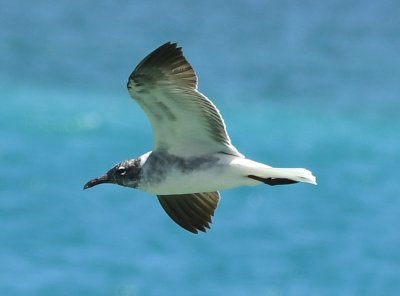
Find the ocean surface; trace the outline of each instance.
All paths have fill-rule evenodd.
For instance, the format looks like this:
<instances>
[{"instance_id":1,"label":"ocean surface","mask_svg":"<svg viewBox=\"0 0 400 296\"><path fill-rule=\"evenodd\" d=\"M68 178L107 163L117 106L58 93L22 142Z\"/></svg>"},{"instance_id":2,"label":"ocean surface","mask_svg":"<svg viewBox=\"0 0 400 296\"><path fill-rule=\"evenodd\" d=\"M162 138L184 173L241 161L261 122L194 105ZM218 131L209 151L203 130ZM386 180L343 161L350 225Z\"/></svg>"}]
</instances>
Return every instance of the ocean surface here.
<instances>
[{"instance_id":1,"label":"ocean surface","mask_svg":"<svg viewBox=\"0 0 400 296\"><path fill-rule=\"evenodd\" d=\"M394 0L272 1L177 1L105 1L28 1L16 0L1 3L0 15L0 296L101 295L124 296L157 295L230 295L295 296L400 295L400 3ZM126 88L127 78L138 62L151 51L167 41L179 42L199 76L199 89L215 102L224 117L234 145L248 157L277 167L307 167L317 176L318 186L306 184L248 187L224 191L210 231L194 235L178 227L165 213L154 196L131 189L106 184L83 192L83 184L123 160L136 157L152 149L152 130L143 112L129 97Z\"/></svg>"}]
</instances>

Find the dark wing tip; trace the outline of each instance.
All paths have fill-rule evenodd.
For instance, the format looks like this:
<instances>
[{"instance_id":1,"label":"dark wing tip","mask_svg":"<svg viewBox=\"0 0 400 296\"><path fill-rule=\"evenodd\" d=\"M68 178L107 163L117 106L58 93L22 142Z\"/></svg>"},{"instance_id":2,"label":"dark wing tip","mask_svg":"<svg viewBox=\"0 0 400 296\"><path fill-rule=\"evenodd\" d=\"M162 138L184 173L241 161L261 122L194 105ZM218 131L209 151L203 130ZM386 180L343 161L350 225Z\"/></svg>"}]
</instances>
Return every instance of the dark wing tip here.
<instances>
[{"instance_id":1,"label":"dark wing tip","mask_svg":"<svg viewBox=\"0 0 400 296\"><path fill-rule=\"evenodd\" d=\"M197 88L197 77L192 67L183 54L182 47L179 47L177 43L167 42L153 51L142 60L136 67L129 77L128 84L129 89L132 81L138 86L142 86L147 83L153 83L158 80L166 80L182 86L188 86L193 88Z\"/></svg>"},{"instance_id":2,"label":"dark wing tip","mask_svg":"<svg viewBox=\"0 0 400 296\"><path fill-rule=\"evenodd\" d=\"M285 178L264 178L252 175L248 175L248 179L249 178L262 182L271 186L280 185L285 185L299 183L298 181L293 180Z\"/></svg>"},{"instance_id":3,"label":"dark wing tip","mask_svg":"<svg viewBox=\"0 0 400 296\"><path fill-rule=\"evenodd\" d=\"M219 192L210 192L208 193L200 193L176 195L158 195L159 202L168 215L179 225L183 228L191 232L196 234L200 231L205 232L210 229L211 217L213 216L219 200Z\"/></svg>"}]
</instances>

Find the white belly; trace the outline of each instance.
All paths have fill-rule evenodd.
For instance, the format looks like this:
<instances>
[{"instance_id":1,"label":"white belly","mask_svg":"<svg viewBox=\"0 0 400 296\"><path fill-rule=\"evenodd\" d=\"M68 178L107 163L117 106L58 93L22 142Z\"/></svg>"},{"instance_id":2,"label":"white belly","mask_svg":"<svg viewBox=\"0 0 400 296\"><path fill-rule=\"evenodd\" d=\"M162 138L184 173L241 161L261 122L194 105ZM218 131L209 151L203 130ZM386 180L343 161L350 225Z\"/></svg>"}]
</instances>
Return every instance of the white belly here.
<instances>
[{"instance_id":1,"label":"white belly","mask_svg":"<svg viewBox=\"0 0 400 296\"><path fill-rule=\"evenodd\" d=\"M179 194L203 192L211 192L246 185L256 185L260 183L247 177L248 173L247 160L234 156L222 154L217 154L215 161L211 164L201 165L197 168L192 170L189 169L183 170L176 163L169 165L166 171L162 172L158 175L151 174L148 172L144 174L144 180L140 184L139 189L148 192L159 195ZM154 165L152 169L154 172Z\"/></svg>"}]
</instances>

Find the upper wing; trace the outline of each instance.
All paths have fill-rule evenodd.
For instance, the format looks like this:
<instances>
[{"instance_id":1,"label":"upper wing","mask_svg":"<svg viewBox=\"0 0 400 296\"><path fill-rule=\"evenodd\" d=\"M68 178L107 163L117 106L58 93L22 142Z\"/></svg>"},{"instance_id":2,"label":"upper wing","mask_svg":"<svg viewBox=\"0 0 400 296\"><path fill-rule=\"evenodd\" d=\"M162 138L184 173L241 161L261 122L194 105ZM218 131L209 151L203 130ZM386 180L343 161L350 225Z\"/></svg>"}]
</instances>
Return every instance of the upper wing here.
<instances>
[{"instance_id":1,"label":"upper wing","mask_svg":"<svg viewBox=\"0 0 400 296\"><path fill-rule=\"evenodd\" d=\"M172 154L181 155L205 154L215 152L221 152L241 156L237 149L232 145L223 120L218 110L211 101L197 90L197 77L193 69L183 55L182 50L176 43L172 44L168 42L151 53L139 63L129 78L128 85L128 90L133 99L137 101L147 115L153 127L155 146L155 150L163 150Z\"/></svg>"}]
</instances>

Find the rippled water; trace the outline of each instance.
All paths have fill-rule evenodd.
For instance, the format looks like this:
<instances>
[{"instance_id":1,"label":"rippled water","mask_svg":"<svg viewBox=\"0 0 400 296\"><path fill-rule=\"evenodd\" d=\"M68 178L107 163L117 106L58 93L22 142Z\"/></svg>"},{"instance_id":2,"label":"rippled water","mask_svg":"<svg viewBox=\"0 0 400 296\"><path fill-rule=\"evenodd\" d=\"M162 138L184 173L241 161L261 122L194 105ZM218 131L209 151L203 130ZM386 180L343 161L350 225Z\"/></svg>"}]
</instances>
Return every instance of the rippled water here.
<instances>
[{"instance_id":1,"label":"rippled water","mask_svg":"<svg viewBox=\"0 0 400 296\"><path fill-rule=\"evenodd\" d=\"M398 229L400 206L398 186L400 151L400 55L398 3L393 1L251 1L185 3L170 0L157 3L120 1L75 2L65 1L11 1L0 10L0 166L0 295L269 295L396 295L400 293L400 237ZM234 144L248 157L277 166L308 167L318 176L318 187L302 184L276 188L267 186L224 191L211 229L207 234L193 235L177 227L163 211L154 196L118 186L100 186L84 193L81 188L87 180L102 173L119 161L138 156L152 148L151 128L142 111L128 96L125 86L127 78L138 61L154 48L169 40L180 42L200 77L200 89L213 100L222 112Z\"/></svg>"}]
</instances>

